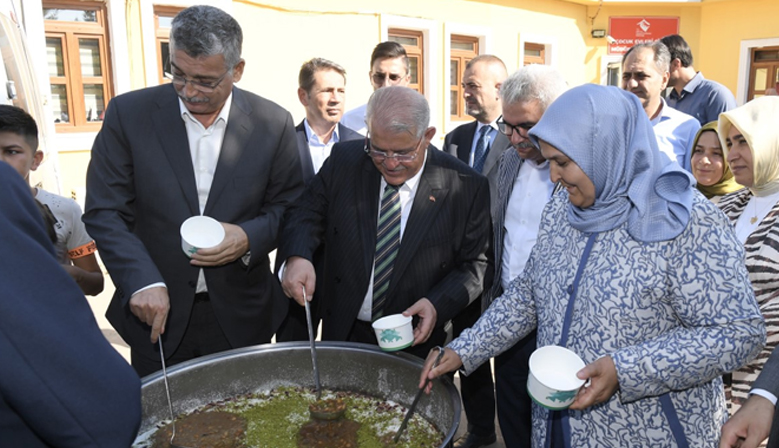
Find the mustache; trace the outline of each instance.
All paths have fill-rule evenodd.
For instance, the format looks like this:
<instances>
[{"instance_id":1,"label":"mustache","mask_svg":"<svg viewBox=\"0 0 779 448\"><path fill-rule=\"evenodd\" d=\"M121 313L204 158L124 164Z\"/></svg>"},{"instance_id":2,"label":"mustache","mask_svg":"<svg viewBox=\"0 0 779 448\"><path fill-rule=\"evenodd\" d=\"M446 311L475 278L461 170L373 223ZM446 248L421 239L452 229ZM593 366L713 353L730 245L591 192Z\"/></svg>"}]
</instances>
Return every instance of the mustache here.
<instances>
[{"instance_id":1,"label":"mustache","mask_svg":"<svg viewBox=\"0 0 779 448\"><path fill-rule=\"evenodd\" d=\"M529 141L524 141L512 146L517 149L533 149L534 145Z\"/></svg>"},{"instance_id":2,"label":"mustache","mask_svg":"<svg viewBox=\"0 0 779 448\"><path fill-rule=\"evenodd\" d=\"M191 104L200 103L207 103L211 100L207 97L188 97L182 94L183 93L178 93L178 95L184 102L193 103Z\"/></svg>"}]
</instances>

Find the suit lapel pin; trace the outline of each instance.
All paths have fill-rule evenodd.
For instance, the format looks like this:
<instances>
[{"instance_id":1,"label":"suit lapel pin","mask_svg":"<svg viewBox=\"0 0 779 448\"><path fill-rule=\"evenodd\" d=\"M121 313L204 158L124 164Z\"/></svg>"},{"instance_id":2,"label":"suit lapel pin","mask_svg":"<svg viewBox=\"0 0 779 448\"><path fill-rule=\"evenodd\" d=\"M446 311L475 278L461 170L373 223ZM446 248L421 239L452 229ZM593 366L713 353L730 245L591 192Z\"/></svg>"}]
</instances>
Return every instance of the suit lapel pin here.
<instances>
[{"instance_id":1,"label":"suit lapel pin","mask_svg":"<svg viewBox=\"0 0 779 448\"><path fill-rule=\"evenodd\" d=\"M434 203L436 200L434 196L430 195L429 198L430 201Z\"/></svg>"}]
</instances>

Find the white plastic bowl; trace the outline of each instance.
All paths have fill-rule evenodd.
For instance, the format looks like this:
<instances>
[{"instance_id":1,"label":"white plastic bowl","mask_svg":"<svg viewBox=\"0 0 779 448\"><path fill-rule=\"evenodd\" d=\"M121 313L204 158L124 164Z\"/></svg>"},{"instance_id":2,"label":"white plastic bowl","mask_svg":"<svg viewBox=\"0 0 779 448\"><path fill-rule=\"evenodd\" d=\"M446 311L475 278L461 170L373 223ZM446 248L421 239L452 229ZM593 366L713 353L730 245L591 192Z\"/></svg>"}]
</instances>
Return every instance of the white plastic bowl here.
<instances>
[{"instance_id":1,"label":"white plastic bowl","mask_svg":"<svg viewBox=\"0 0 779 448\"><path fill-rule=\"evenodd\" d=\"M575 352L560 346L551 345L538 348L532 354L529 361L530 372L527 383L528 393L535 402L544 407L551 410L560 410L568 408L572 403L585 380L579 379L575 374L585 366L584 362Z\"/></svg>"}]
</instances>

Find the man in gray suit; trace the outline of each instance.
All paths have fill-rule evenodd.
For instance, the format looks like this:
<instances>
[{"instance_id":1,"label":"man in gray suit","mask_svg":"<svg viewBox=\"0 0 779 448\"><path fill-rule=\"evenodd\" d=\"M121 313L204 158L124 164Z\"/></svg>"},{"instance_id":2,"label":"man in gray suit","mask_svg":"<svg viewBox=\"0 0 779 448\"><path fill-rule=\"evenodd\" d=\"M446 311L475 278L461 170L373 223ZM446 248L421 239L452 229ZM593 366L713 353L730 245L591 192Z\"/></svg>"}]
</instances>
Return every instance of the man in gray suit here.
<instances>
[{"instance_id":1,"label":"man in gray suit","mask_svg":"<svg viewBox=\"0 0 779 448\"><path fill-rule=\"evenodd\" d=\"M282 274L282 288L301 307L315 290L316 277L323 277L322 340L378 343L370 322L382 316L401 313L414 318L414 346L405 350L423 358L432 347L444 343L444 325L482 293L489 240L489 186L485 178L455 158L429 145L436 131L429 123L429 106L422 95L407 87L391 86L373 92L367 108L369 139L339 143L307 188L285 215L278 255L286 264ZM312 255L324 244L324 270L315 272Z\"/></svg>"},{"instance_id":2,"label":"man in gray suit","mask_svg":"<svg viewBox=\"0 0 779 448\"><path fill-rule=\"evenodd\" d=\"M498 161L504 151L511 147L508 138L498 131L496 120L501 116L500 88L507 76L505 65L498 57L491 55L479 55L466 64L462 84L467 113L475 118L475 121L459 126L446 136L444 146L447 151L487 177L489 182L491 199L495 205L497 196ZM490 363L486 363L467 376L461 376L461 395L468 423L468 432L454 443L455 448L476 448L494 443L496 439L494 386ZM480 317L482 309L481 300L476 300L453 320L453 337L457 337L464 329L472 326ZM488 267L488 277L493 273ZM496 208L491 207L493 217Z\"/></svg>"},{"instance_id":3,"label":"man in gray suit","mask_svg":"<svg viewBox=\"0 0 779 448\"><path fill-rule=\"evenodd\" d=\"M100 248L102 258L117 288L106 317L130 346L132 364L141 377L161 368L156 342L161 334L169 364L232 348L268 342L286 314L288 303L270 269L268 253L274 249L280 220L286 208L303 190L302 174L291 115L276 104L232 86L242 77L245 61L240 58L242 34L239 24L225 12L211 6L192 6L175 16L170 30L172 83L131 92L114 98L107 109L104 124L95 141L87 177L85 224ZM223 242L213 248L201 249L189 258L181 250L180 226L188 217L204 214L221 222L226 234Z\"/></svg>"},{"instance_id":4,"label":"man in gray suit","mask_svg":"<svg viewBox=\"0 0 779 448\"><path fill-rule=\"evenodd\" d=\"M511 281L523 271L536 240L543 210L555 188L550 179L549 164L528 138L528 131L539 121L549 105L566 89L566 82L558 71L546 65L529 65L520 69L505 80L501 87L502 117L497 120L498 128L510 141L514 149L504 152L499 162L497 186L498 194L493 205L493 241L495 270L491 289L485 293L483 300L485 308L506 289ZM529 357L536 348L536 333L535 331L495 358L495 377L498 417L503 437L507 447L522 448L531 446L531 420L532 402L526 390Z\"/></svg>"},{"instance_id":5,"label":"man in gray suit","mask_svg":"<svg viewBox=\"0 0 779 448\"><path fill-rule=\"evenodd\" d=\"M720 448L756 448L769 436L767 448L779 448L779 424L775 420L779 415L775 411L777 400L779 396L779 352L774 350L762 369L761 373L753 384L749 398L723 427Z\"/></svg>"}]
</instances>

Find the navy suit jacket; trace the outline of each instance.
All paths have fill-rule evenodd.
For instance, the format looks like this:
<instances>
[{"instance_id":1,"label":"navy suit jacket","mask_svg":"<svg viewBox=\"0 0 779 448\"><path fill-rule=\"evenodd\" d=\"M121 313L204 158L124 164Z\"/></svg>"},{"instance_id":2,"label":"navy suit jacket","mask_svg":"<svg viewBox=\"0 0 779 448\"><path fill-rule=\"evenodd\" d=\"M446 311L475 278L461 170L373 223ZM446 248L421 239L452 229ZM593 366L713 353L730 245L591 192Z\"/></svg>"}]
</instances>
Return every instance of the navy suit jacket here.
<instances>
[{"instance_id":1,"label":"navy suit jacket","mask_svg":"<svg viewBox=\"0 0 779 448\"><path fill-rule=\"evenodd\" d=\"M107 313L110 322L133 349L151 360L159 357L155 346L149 342L150 327L133 315L127 305L132 293L150 284L164 282L167 286L171 306L164 337L165 353L173 354L186 329L193 304L199 268L192 266L181 248L179 229L182 222L191 216L200 214L190 150L176 92L171 84L129 92L114 98L108 106L102 128L95 141L87 176L86 211L83 219L117 288ZM248 235L251 256L247 265L241 258L222 266L205 268L204 273L213 310L225 335L234 348L268 342L286 314L288 302L270 268L268 255L277 245L277 235L284 209L302 192L303 181L291 115L276 104L235 87L222 147L204 214L223 222L239 225Z\"/></svg>"},{"instance_id":2,"label":"navy suit jacket","mask_svg":"<svg viewBox=\"0 0 779 448\"><path fill-rule=\"evenodd\" d=\"M0 251L6 256L0 257L0 418L0 447L127 447L133 442L141 420L140 382L135 372L107 341L96 323L92 312L81 290L57 262L40 213L33 201L29 188L13 168L0 161L0 228L4 229L0 243Z\"/></svg>"},{"instance_id":3,"label":"navy suit jacket","mask_svg":"<svg viewBox=\"0 0 779 448\"><path fill-rule=\"evenodd\" d=\"M307 184L316 173L314 170L310 150L308 144L308 140L303 120L295 128L296 132L297 142L303 173L304 182ZM339 142L343 142L351 140L361 140L365 137L340 123L337 124L338 128Z\"/></svg>"},{"instance_id":4,"label":"navy suit jacket","mask_svg":"<svg viewBox=\"0 0 779 448\"><path fill-rule=\"evenodd\" d=\"M423 297L428 298L438 311L436 328L428 343L409 351L424 356L429 348L444 343L443 325L482 293L489 240L489 187L486 179L455 158L430 146L427 150L427 158L394 266L384 311L385 315L400 313ZM381 175L365 152L363 141L351 141L336 144L328 160L307 187L306 191L285 214L285 222L278 254L284 261L294 255L311 260L318 247L325 241L325 272L317 272L317 276L324 276L324 292L322 308L323 340L346 340L355 321L367 291L374 259Z\"/></svg>"}]
</instances>

